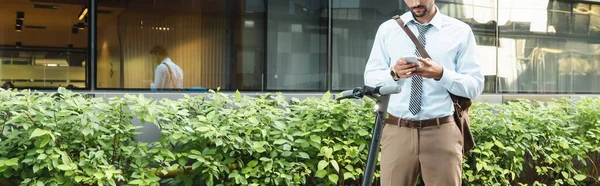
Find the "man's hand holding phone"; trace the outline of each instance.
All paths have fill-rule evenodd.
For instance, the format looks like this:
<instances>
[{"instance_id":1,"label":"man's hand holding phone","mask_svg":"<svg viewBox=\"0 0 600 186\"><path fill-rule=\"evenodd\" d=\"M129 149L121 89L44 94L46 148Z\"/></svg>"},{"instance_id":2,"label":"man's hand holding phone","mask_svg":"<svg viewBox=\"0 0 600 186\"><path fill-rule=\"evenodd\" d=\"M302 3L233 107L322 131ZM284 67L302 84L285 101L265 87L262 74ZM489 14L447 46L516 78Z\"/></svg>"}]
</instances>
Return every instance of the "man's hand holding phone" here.
<instances>
[{"instance_id":1,"label":"man's hand holding phone","mask_svg":"<svg viewBox=\"0 0 600 186\"><path fill-rule=\"evenodd\" d=\"M398 77L403 78L410 78L414 73L419 65L419 63L416 57L414 56L406 56L408 57L399 58L391 69L395 72Z\"/></svg>"},{"instance_id":2,"label":"man's hand holding phone","mask_svg":"<svg viewBox=\"0 0 600 186\"><path fill-rule=\"evenodd\" d=\"M426 59L414 56L406 56L397 60L395 65L391 68L395 72L398 77L403 78L410 78L413 74L417 74L423 77L438 80L440 79L443 73L443 68L432 60L428 58Z\"/></svg>"}]
</instances>

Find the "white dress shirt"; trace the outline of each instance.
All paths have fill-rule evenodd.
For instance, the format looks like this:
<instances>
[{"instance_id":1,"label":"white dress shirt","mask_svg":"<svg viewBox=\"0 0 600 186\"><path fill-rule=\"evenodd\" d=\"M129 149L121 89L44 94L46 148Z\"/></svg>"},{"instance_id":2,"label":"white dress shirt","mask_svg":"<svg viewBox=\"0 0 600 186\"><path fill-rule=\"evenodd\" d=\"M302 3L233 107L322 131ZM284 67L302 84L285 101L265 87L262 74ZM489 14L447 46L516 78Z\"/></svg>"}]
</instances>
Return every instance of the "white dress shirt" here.
<instances>
[{"instance_id":1,"label":"white dress shirt","mask_svg":"<svg viewBox=\"0 0 600 186\"><path fill-rule=\"evenodd\" d=\"M183 72L181 68L172 62L170 58L165 58L157 67L154 74L155 74L154 80L151 84L151 90L176 88L182 89L183 85ZM167 65L171 69L173 81L171 79ZM174 86L172 82L176 83Z\"/></svg>"},{"instance_id":2,"label":"white dress shirt","mask_svg":"<svg viewBox=\"0 0 600 186\"><path fill-rule=\"evenodd\" d=\"M398 85L402 86L402 93L391 95L387 112L397 117L413 120L420 120L436 118L452 115L454 110L448 91L456 95L472 99L481 94L484 86L484 78L480 69L480 63L476 55L476 41L470 26L456 19L441 14L438 9L430 24L434 25L425 33L426 42L425 48L433 60L444 68L442 78L438 81L428 78L423 78L421 111L415 116L408 110L412 78L402 78L395 82L390 74L390 69L400 57L415 54L416 47L408 36L393 18L381 24L376 34L372 50L365 68L364 78L366 86ZM414 24L418 24L411 13L407 12L400 17L418 38L419 32Z\"/></svg>"}]
</instances>

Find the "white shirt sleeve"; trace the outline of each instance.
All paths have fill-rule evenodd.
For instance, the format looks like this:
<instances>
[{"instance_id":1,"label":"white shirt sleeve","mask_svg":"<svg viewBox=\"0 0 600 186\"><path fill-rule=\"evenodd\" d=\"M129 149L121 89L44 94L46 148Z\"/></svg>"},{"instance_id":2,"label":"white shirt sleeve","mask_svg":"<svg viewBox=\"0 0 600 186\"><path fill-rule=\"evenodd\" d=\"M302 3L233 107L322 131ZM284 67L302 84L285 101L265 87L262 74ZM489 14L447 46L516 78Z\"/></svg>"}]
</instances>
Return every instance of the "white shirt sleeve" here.
<instances>
[{"instance_id":1,"label":"white shirt sleeve","mask_svg":"<svg viewBox=\"0 0 600 186\"><path fill-rule=\"evenodd\" d=\"M385 36L387 32L387 29L383 27L383 23L379 28L376 34L373 46L365 68L364 77L364 81L365 85L374 87L378 86L391 85L402 85L405 80L401 78L397 81L394 81L390 73L390 67L395 64L395 60L392 61L386 50L385 43Z\"/></svg>"},{"instance_id":2,"label":"white shirt sleeve","mask_svg":"<svg viewBox=\"0 0 600 186\"><path fill-rule=\"evenodd\" d=\"M151 85L151 89L155 89L164 88L166 83L165 79L166 75L167 74L168 74L166 66L163 65L165 64L160 64L162 65L158 65L155 71L155 75L153 83Z\"/></svg>"},{"instance_id":3,"label":"white shirt sleeve","mask_svg":"<svg viewBox=\"0 0 600 186\"><path fill-rule=\"evenodd\" d=\"M456 61L456 71L444 68L442 76L439 82L450 92L455 95L468 98L473 99L482 93L484 86L484 78L482 74L480 64L476 54L476 42L472 31L471 31L466 41L461 44Z\"/></svg>"}]
</instances>

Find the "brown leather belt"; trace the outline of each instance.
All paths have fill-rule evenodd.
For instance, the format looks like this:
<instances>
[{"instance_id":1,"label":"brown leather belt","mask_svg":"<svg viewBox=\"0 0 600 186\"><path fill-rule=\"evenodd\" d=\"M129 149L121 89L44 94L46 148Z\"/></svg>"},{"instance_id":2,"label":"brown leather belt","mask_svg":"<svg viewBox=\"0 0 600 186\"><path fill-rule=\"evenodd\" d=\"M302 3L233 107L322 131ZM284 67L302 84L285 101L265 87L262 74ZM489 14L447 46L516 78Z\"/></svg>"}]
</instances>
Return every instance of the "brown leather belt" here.
<instances>
[{"instance_id":1,"label":"brown leather belt","mask_svg":"<svg viewBox=\"0 0 600 186\"><path fill-rule=\"evenodd\" d=\"M416 128L422 128L432 126L437 126L448 123L453 122L454 120L453 116L448 116L444 117L425 120L421 120L411 121L404 119L399 118L394 116L388 113L389 117L385 119L385 124L395 125L403 127Z\"/></svg>"}]
</instances>

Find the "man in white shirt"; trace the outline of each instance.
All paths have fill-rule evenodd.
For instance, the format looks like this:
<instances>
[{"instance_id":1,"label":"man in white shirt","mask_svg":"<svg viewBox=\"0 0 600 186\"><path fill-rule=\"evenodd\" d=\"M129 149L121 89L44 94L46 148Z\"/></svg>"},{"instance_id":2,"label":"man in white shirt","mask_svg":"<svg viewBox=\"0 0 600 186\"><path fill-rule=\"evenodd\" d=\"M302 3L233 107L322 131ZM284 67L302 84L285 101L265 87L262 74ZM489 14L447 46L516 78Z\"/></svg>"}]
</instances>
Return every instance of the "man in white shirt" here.
<instances>
[{"instance_id":1,"label":"man in white shirt","mask_svg":"<svg viewBox=\"0 0 600 186\"><path fill-rule=\"evenodd\" d=\"M381 24L376 34L373 47L365 69L365 84L369 86L396 85L402 86L402 92L391 96L388 111L389 115L382 133L381 166L381 186L414 185L420 172L425 185L445 185L456 186L461 185L463 137L453 118L454 107L449 92L455 95L471 99L481 94L484 86L484 78L480 69L480 63L476 56L476 42L471 28L463 22L440 13L434 0L404 0L410 11L399 17L421 43L431 58L423 59L412 41L394 18ZM417 56L421 66L406 62L402 57L411 55Z\"/></svg>"},{"instance_id":2,"label":"man in white shirt","mask_svg":"<svg viewBox=\"0 0 600 186\"><path fill-rule=\"evenodd\" d=\"M151 90L164 89L171 89L180 90L183 86L183 71L179 66L172 62L170 58L168 57L168 53L165 47L159 45L154 47L149 51L152 56L152 60L157 67L156 67L154 75L154 80L151 84Z\"/></svg>"}]
</instances>

